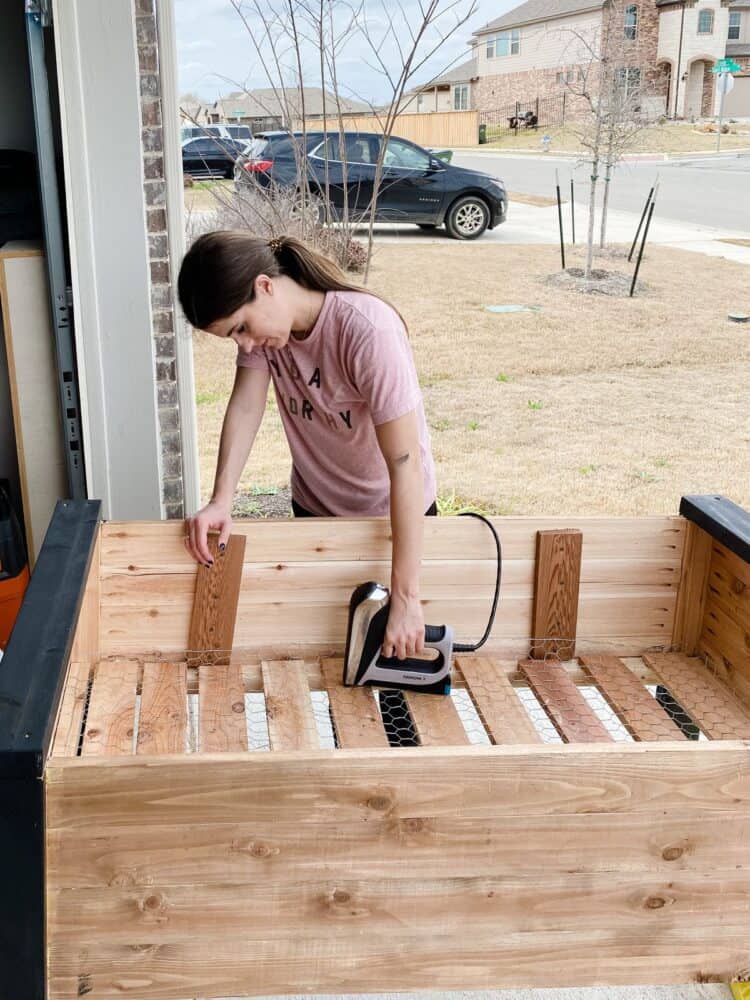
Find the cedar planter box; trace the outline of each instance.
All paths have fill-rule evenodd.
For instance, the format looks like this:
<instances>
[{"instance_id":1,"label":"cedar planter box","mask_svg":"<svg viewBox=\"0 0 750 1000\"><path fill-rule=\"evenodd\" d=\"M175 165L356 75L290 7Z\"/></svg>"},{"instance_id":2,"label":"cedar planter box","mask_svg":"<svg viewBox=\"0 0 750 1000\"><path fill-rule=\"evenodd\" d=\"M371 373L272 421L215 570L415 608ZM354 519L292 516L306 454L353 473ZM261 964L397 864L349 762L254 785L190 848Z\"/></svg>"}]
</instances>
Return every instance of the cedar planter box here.
<instances>
[{"instance_id":1,"label":"cedar planter box","mask_svg":"<svg viewBox=\"0 0 750 1000\"><path fill-rule=\"evenodd\" d=\"M722 497L684 498L680 517L495 519L504 549L502 596L493 633L481 656L459 656L451 698L408 694L399 706L371 691L339 686L348 597L355 583L389 576L387 520L242 522L235 531L247 539L232 656L197 657L189 638L197 571L183 549L181 523L99 523L96 503L59 504L0 674L0 983L11 1000L129 997L156 1000L249 995L675 983L742 978L750 964L750 516ZM428 622L450 622L461 640L483 631L494 585L494 551L485 526L471 519L427 519L423 588Z\"/></svg>"}]
</instances>

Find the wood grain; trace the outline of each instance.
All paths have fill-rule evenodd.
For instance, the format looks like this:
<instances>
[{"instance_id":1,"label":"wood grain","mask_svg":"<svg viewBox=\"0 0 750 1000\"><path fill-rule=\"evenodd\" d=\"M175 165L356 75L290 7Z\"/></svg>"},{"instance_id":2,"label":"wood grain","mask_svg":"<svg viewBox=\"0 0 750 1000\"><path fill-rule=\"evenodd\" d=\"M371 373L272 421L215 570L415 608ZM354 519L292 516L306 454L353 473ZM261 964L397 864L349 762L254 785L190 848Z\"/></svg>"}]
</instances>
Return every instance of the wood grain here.
<instances>
[{"instance_id":1,"label":"wood grain","mask_svg":"<svg viewBox=\"0 0 750 1000\"><path fill-rule=\"evenodd\" d=\"M389 747L388 739L376 704L372 688L354 687L344 687L342 681L343 661L339 659L326 659L320 664L328 696L337 745L341 749Z\"/></svg>"},{"instance_id":2,"label":"wood grain","mask_svg":"<svg viewBox=\"0 0 750 1000\"><path fill-rule=\"evenodd\" d=\"M609 742L612 738L606 728L596 715L560 663L554 660L538 661L526 660L519 663L519 669L527 679L537 698L545 709L558 732L568 743Z\"/></svg>"},{"instance_id":3,"label":"wood grain","mask_svg":"<svg viewBox=\"0 0 750 1000\"><path fill-rule=\"evenodd\" d=\"M245 710L244 689L241 669L238 664L226 665L204 665L199 668L199 690L200 746L201 752L247 751L247 723Z\"/></svg>"},{"instance_id":4,"label":"wood grain","mask_svg":"<svg viewBox=\"0 0 750 1000\"><path fill-rule=\"evenodd\" d=\"M209 535L209 545L214 565L207 567L201 566L197 569L195 592L188 642L188 662L205 662L207 654L212 654L209 662L224 664L229 663L233 644L246 540L244 536L234 534L229 537L225 551L219 552L217 535Z\"/></svg>"},{"instance_id":5,"label":"wood grain","mask_svg":"<svg viewBox=\"0 0 750 1000\"><path fill-rule=\"evenodd\" d=\"M532 658L542 659L546 656L556 656L562 659L570 659L574 656L578 617L578 607L582 552L582 533L574 528L555 531L538 531L537 536L531 654Z\"/></svg>"},{"instance_id":6,"label":"wood grain","mask_svg":"<svg viewBox=\"0 0 750 1000\"><path fill-rule=\"evenodd\" d=\"M702 630L711 560L713 540L709 534L689 520L686 524L685 541L672 639L672 645L678 648L686 655L692 656L696 653L698 641Z\"/></svg>"},{"instance_id":7,"label":"wood grain","mask_svg":"<svg viewBox=\"0 0 750 1000\"><path fill-rule=\"evenodd\" d=\"M457 659L457 663L464 678L474 704L485 728L495 744L535 744L541 742L541 737L508 679L505 669L488 657L462 656Z\"/></svg>"},{"instance_id":8,"label":"wood grain","mask_svg":"<svg viewBox=\"0 0 750 1000\"><path fill-rule=\"evenodd\" d=\"M74 757L78 754L84 712L88 695L91 666L89 662L78 662L72 661L69 666L51 751L51 756Z\"/></svg>"},{"instance_id":9,"label":"wood grain","mask_svg":"<svg viewBox=\"0 0 750 1000\"><path fill-rule=\"evenodd\" d=\"M319 741L304 664L298 660L262 662L262 669L270 744L272 750L298 750L319 748Z\"/></svg>"},{"instance_id":10,"label":"wood grain","mask_svg":"<svg viewBox=\"0 0 750 1000\"><path fill-rule=\"evenodd\" d=\"M640 741L660 741L683 740L687 737L628 668L619 658L608 656L581 656L579 661L596 684L612 709L622 721L633 738Z\"/></svg>"},{"instance_id":11,"label":"wood grain","mask_svg":"<svg viewBox=\"0 0 750 1000\"><path fill-rule=\"evenodd\" d=\"M708 672L704 663L697 657L689 657L676 653L664 654L645 654L644 659L659 676L671 693L704 733L712 739L721 740L750 739L750 714L726 687Z\"/></svg>"},{"instance_id":12,"label":"wood grain","mask_svg":"<svg viewBox=\"0 0 750 1000\"><path fill-rule=\"evenodd\" d=\"M136 688L138 677L138 665L133 661L125 660L100 661L97 667L93 681L82 747L82 756L110 756L129 755L133 753L136 697Z\"/></svg>"},{"instance_id":13,"label":"wood grain","mask_svg":"<svg viewBox=\"0 0 750 1000\"><path fill-rule=\"evenodd\" d=\"M403 695L422 746L453 746L468 745L470 741L450 696L419 693L408 691Z\"/></svg>"},{"instance_id":14,"label":"wood grain","mask_svg":"<svg viewBox=\"0 0 750 1000\"><path fill-rule=\"evenodd\" d=\"M186 752L188 715L187 706L187 680L185 663L164 663L146 662L143 670L142 693L137 738L137 753L154 755L182 753Z\"/></svg>"}]
</instances>

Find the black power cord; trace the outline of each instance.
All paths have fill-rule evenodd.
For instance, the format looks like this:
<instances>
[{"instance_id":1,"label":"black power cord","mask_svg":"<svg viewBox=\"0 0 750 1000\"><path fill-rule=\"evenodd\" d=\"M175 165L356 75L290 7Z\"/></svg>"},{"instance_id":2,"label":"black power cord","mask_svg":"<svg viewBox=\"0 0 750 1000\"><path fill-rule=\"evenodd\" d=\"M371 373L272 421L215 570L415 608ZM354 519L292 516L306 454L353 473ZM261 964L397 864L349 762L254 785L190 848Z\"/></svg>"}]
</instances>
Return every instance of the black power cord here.
<instances>
[{"instance_id":1,"label":"black power cord","mask_svg":"<svg viewBox=\"0 0 750 1000\"><path fill-rule=\"evenodd\" d=\"M455 652L474 652L483 646L489 637L494 623L500 593L502 564L502 552L500 540L495 527L488 518L476 512L466 511L459 515L474 517L484 522L490 529L495 541L497 557L497 568L495 592L493 602L487 627L481 639L476 644L460 643L454 643L453 648Z\"/></svg>"}]
</instances>

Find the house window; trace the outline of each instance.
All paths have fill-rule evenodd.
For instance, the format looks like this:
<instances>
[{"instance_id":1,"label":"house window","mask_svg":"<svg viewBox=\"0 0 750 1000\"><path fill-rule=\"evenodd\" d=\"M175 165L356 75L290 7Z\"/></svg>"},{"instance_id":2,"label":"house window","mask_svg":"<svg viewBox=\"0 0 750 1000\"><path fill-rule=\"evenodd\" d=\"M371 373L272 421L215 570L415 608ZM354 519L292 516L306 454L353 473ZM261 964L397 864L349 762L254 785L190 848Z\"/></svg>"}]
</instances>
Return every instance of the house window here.
<instances>
[{"instance_id":1,"label":"house window","mask_svg":"<svg viewBox=\"0 0 750 1000\"><path fill-rule=\"evenodd\" d=\"M616 84L624 100L628 100L636 97L640 89L641 81L641 72L640 68L635 67L617 68L615 78Z\"/></svg>"},{"instance_id":2,"label":"house window","mask_svg":"<svg viewBox=\"0 0 750 1000\"><path fill-rule=\"evenodd\" d=\"M424 106L425 98L423 94L419 94L417 98L417 112L420 113L424 111Z\"/></svg>"},{"instance_id":3,"label":"house window","mask_svg":"<svg viewBox=\"0 0 750 1000\"><path fill-rule=\"evenodd\" d=\"M559 84L572 83L576 78L576 71L572 69L566 71L556 73L556 82Z\"/></svg>"},{"instance_id":4,"label":"house window","mask_svg":"<svg viewBox=\"0 0 750 1000\"><path fill-rule=\"evenodd\" d=\"M625 7L625 17L624 30L625 38L631 40L635 40L637 34L638 12L638 8L636 4L631 4Z\"/></svg>"},{"instance_id":5,"label":"house window","mask_svg":"<svg viewBox=\"0 0 750 1000\"><path fill-rule=\"evenodd\" d=\"M728 40L740 40L741 15L741 11L729 11L729 19Z\"/></svg>"},{"instance_id":6,"label":"house window","mask_svg":"<svg viewBox=\"0 0 750 1000\"><path fill-rule=\"evenodd\" d=\"M495 58L505 56L518 54L520 51L520 29L514 29L500 33L495 37L487 40L486 54L488 58Z\"/></svg>"},{"instance_id":7,"label":"house window","mask_svg":"<svg viewBox=\"0 0 750 1000\"><path fill-rule=\"evenodd\" d=\"M469 106L469 84L460 84L453 87L453 109L459 111L468 110Z\"/></svg>"},{"instance_id":8,"label":"house window","mask_svg":"<svg viewBox=\"0 0 750 1000\"><path fill-rule=\"evenodd\" d=\"M705 9L700 11L698 19L698 34L712 34L714 25L714 10Z\"/></svg>"}]
</instances>

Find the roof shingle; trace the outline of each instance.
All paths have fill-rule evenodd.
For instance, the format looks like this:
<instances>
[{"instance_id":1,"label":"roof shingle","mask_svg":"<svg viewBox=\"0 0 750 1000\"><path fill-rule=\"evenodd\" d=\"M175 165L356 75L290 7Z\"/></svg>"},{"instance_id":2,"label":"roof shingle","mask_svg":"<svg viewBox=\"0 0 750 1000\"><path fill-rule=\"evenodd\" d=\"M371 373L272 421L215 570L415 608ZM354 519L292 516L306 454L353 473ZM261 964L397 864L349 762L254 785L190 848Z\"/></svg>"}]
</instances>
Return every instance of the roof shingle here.
<instances>
[{"instance_id":1,"label":"roof shingle","mask_svg":"<svg viewBox=\"0 0 750 1000\"><path fill-rule=\"evenodd\" d=\"M527 23L550 20L557 18L600 8L604 0L528 0L519 6L474 32L475 36L481 35L487 32L507 28L517 27Z\"/></svg>"}]
</instances>

